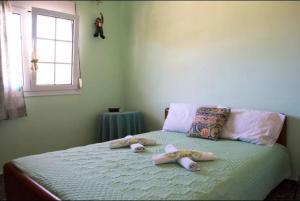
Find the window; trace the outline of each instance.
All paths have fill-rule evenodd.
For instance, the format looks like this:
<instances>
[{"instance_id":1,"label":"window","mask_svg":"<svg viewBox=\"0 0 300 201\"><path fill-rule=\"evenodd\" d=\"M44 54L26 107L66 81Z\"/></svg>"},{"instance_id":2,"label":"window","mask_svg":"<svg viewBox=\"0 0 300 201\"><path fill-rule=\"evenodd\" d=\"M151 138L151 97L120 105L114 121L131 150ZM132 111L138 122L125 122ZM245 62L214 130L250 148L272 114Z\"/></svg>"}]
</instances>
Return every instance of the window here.
<instances>
[{"instance_id":1,"label":"window","mask_svg":"<svg viewBox=\"0 0 300 201\"><path fill-rule=\"evenodd\" d=\"M9 24L14 25L13 32L14 42L10 46L11 49L15 58L16 66L23 66L24 78L24 87L25 95L33 96L38 95L46 95L69 94L78 93L80 72L79 71L78 44L78 20L76 16L68 14L37 8L32 8L31 14L25 13L15 9L13 13L13 22ZM16 27L19 27L18 31ZM18 35L17 33L23 33Z\"/></svg>"}]
</instances>

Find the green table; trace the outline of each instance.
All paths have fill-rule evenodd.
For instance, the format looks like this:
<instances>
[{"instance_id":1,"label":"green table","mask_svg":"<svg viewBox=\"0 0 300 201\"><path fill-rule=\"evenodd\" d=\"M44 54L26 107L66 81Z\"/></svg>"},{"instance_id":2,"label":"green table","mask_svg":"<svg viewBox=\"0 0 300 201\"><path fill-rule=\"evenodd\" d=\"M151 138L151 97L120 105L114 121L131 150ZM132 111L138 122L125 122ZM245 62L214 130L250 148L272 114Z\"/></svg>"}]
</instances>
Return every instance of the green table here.
<instances>
[{"instance_id":1,"label":"green table","mask_svg":"<svg viewBox=\"0 0 300 201\"><path fill-rule=\"evenodd\" d=\"M102 142L120 138L122 138L128 135L133 135L137 134L142 133L144 132L144 128L143 117L141 112L130 111L126 112L108 112L102 113L99 117L99 125L97 140L98 142Z\"/></svg>"}]
</instances>

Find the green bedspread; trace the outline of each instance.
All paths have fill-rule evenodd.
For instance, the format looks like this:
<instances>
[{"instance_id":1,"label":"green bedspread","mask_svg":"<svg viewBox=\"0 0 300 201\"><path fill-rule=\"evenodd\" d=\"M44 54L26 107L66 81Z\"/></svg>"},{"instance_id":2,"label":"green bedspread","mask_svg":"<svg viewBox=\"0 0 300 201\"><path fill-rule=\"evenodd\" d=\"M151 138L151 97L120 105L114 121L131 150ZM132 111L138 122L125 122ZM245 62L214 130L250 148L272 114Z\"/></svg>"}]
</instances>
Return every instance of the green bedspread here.
<instances>
[{"instance_id":1,"label":"green bedspread","mask_svg":"<svg viewBox=\"0 0 300 201\"><path fill-rule=\"evenodd\" d=\"M290 170L288 153L286 148L278 144L271 147L256 145L244 142L223 140L213 141L203 139L186 137L185 134L158 131L143 134L141 136L157 140L160 145L148 147L145 153L134 153L128 148L110 150L108 142L95 144L59 151L25 157L13 160L13 163L61 199L73 200L78 199L82 200L109 199L178 199L182 200L193 199L239 199L264 199L270 191L284 179L290 176ZM163 152L166 144L172 144L179 148L185 148L204 151L211 151L217 156L217 160L199 163L201 170L197 172L189 172L176 163L156 166L151 161L152 155Z\"/></svg>"}]
</instances>

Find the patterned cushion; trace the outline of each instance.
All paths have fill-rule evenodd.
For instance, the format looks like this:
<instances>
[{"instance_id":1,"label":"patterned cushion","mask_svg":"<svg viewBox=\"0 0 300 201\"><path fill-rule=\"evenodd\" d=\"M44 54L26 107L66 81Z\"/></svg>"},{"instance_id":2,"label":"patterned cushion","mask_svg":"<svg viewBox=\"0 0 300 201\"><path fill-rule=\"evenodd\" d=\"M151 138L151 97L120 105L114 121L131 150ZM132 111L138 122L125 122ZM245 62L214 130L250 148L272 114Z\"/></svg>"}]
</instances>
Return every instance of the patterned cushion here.
<instances>
[{"instance_id":1,"label":"patterned cushion","mask_svg":"<svg viewBox=\"0 0 300 201\"><path fill-rule=\"evenodd\" d=\"M198 137L216 140L218 139L221 133L223 127L230 114L230 108L219 108L199 107L196 114L191 127L187 135L187 136L192 137Z\"/></svg>"}]
</instances>

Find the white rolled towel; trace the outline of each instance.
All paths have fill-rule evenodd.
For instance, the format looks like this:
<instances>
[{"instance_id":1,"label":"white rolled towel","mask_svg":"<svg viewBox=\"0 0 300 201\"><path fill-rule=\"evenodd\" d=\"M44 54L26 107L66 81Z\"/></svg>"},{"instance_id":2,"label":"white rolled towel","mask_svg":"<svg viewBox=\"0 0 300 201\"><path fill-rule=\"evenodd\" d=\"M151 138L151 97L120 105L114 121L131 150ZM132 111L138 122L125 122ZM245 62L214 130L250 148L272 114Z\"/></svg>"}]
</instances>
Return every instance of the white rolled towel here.
<instances>
[{"instance_id":1,"label":"white rolled towel","mask_svg":"<svg viewBox=\"0 0 300 201\"><path fill-rule=\"evenodd\" d=\"M145 151L145 148L142 144L138 143L134 143L136 144L131 144L130 147L132 151L136 153Z\"/></svg>"},{"instance_id":2,"label":"white rolled towel","mask_svg":"<svg viewBox=\"0 0 300 201\"><path fill-rule=\"evenodd\" d=\"M129 135L125 137L120 139L114 140L110 142L110 148L112 149L126 147L130 146L132 144L140 143L140 144L148 146L156 145L156 141L151 139L137 137L131 136L133 135Z\"/></svg>"},{"instance_id":3,"label":"white rolled towel","mask_svg":"<svg viewBox=\"0 0 300 201\"><path fill-rule=\"evenodd\" d=\"M137 142L143 145L149 146L156 145L156 141L151 139L137 137L131 136L133 135L129 135L127 136L123 139L127 139L127 140L132 138L137 141L139 141Z\"/></svg>"},{"instance_id":4,"label":"white rolled towel","mask_svg":"<svg viewBox=\"0 0 300 201\"><path fill-rule=\"evenodd\" d=\"M182 158L182 155L186 155L195 161L206 161L215 160L215 157L213 153L209 152L203 152L184 150L178 150L176 151L171 147L171 152L160 154L154 155L152 158L153 161L155 165L166 163L173 162L179 159L180 158ZM166 149L168 146L167 144ZM172 146L174 147L175 146L171 145ZM170 148L167 149L170 150Z\"/></svg>"},{"instance_id":5,"label":"white rolled towel","mask_svg":"<svg viewBox=\"0 0 300 201\"><path fill-rule=\"evenodd\" d=\"M196 161L208 161L215 160L216 157L215 156L212 152L203 152L191 151L191 158Z\"/></svg>"},{"instance_id":6,"label":"white rolled towel","mask_svg":"<svg viewBox=\"0 0 300 201\"><path fill-rule=\"evenodd\" d=\"M153 154L152 159L155 165L157 165L171 162L175 162L177 160L176 155L163 153L164 154L160 154L154 155Z\"/></svg>"},{"instance_id":7,"label":"white rolled towel","mask_svg":"<svg viewBox=\"0 0 300 201\"><path fill-rule=\"evenodd\" d=\"M195 162L188 157L184 157L182 158L181 158L177 160L179 164L183 166L186 169L194 172L195 171L199 171L200 169L199 164Z\"/></svg>"},{"instance_id":8,"label":"white rolled towel","mask_svg":"<svg viewBox=\"0 0 300 201\"><path fill-rule=\"evenodd\" d=\"M129 146L129 142L128 144L127 140L123 139L116 139L118 140L114 140L110 142L110 148L113 149L118 148L127 147Z\"/></svg>"},{"instance_id":9,"label":"white rolled towel","mask_svg":"<svg viewBox=\"0 0 300 201\"><path fill-rule=\"evenodd\" d=\"M200 169L199 165L188 157L182 157L177 160L178 163L186 169L192 171L199 171ZM170 153L178 151L178 149L174 146L170 144L168 144L165 148L165 152L168 153Z\"/></svg>"},{"instance_id":10,"label":"white rolled towel","mask_svg":"<svg viewBox=\"0 0 300 201\"><path fill-rule=\"evenodd\" d=\"M143 138L137 138L138 142L146 146L152 146L157 144L155 140L151 139Z\"/></svg>"}]
</instances>

